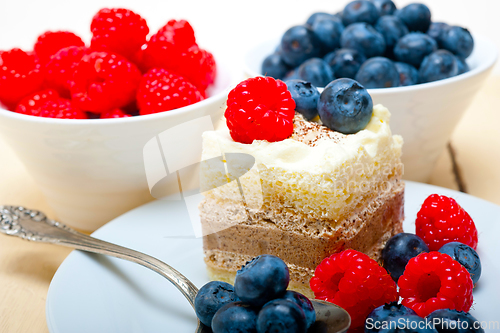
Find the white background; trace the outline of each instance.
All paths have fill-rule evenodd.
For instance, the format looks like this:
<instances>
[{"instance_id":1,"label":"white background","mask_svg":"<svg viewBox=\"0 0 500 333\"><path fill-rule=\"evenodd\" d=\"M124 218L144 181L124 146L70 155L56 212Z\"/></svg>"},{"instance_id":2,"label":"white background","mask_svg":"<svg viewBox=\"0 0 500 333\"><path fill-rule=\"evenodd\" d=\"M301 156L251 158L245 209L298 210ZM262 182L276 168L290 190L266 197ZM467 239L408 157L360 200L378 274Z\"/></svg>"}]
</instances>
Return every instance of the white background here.
<instances>
[{"instance_id":1,"label":"white background","mask_svg":"<svg viewBox=\"0 0 500 333\"><path fill-rule=\"evenodd\" d=\"M224 56L230 62L237 66L241 65L244 52L260 41L270 39L281 34L291 26L305 22L309 15L315 11L336 12L340 10L347 4L349 0L244 0L137 0L133 1L101 0L46 0L42 1L26 0L0 0L0 49L9 49L13 47L19 47L30 50L38 35L47 30L69 30L78 34L88 43L90 39L89 25L92 17L101 7L122 7L134 10L147 20L151 32L155 32L170 19L187 19L194 26L199 45L220 56ZM457 0L421 0L430 7L434 20L467 27L472 33L488 36L500 47L500 0L477 0L473 1ZM396 5L400 7L415 1L407 0L395 0ZM500 75L500 65L496 64L495 73Z\"/></svg>"}]
</instances>

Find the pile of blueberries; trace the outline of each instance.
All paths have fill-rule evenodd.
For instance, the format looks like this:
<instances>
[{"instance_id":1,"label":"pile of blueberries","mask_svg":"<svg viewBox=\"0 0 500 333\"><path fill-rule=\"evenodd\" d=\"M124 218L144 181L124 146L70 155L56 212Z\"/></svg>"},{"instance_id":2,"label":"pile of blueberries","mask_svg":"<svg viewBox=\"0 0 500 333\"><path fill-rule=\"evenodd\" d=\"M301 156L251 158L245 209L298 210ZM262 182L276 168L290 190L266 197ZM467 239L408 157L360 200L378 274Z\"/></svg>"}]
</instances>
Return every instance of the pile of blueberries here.
<instances>
[{"instance_id":1,"label":"pile of blueberries","mask_svg":"<svg viewBox=\"0 0 500 333\"><path fill-rule=\"evenodd\" d=\"M433 324L433 329L423 329L417 332L422 333L484 333L476 318L469 313L450 309L440 309L433 312L424 319L420 317L412 310L400 304L394 302L376 308L370 313L365 322L365 333L393 333L402 331L397 328L398 324L405 322L409 326L413 325L417 327L421 322L423 328L426 321ZM424 252L429 252L429 248L419 236L409 233L400 233L390 238L382 252L383 266L388 272L396 283L402 275L408 262L413 258ZM462 265L470 273L474 286L478 281L481 275L481 261L476 251L468 245L458 242L450 242L440 247L439 252L447 254Z\"/></svg>"},{"instance_id":2,"label":"pile of blueberries","mask_svg":"<svg viewBox=\"0 0 500 333\"><path fill-rule=\"evenodd\" d=\"M283 80L296 79L307 81L317 87L323 87L336 78L353 78L367 88L385 88L412 85L446 79L467 72L469 68L465 60L472 52L474 45L473 37L467 29L440 22L432 22L430 9L422 3L414 3L398 10L392 0L356 0L349 3L341 12L334 14L319 12L310 16L305 24L292 27L285 32L278 47L274 53L265 58L262 65L262 74Z\"/></svg>"},{"instance_id":3,"label":"pile of blueberries","mask_svg":"<svg viewBox=\"0 0 500 333\"><path fill-rule=\"evenodd\" d=\"M278 257L266 254L256 257L245 265L237 272L234 287L228 283L217 281L209 282L200 289L195 299L195 311L200 321L205 325L212 328L213 333L255 332L260 333L282 332L293 333L304 333L316 322L316 315L311 301L302 294L292 291L287 291L290 278L287 265Z\"/></svg>"}]
</instances>

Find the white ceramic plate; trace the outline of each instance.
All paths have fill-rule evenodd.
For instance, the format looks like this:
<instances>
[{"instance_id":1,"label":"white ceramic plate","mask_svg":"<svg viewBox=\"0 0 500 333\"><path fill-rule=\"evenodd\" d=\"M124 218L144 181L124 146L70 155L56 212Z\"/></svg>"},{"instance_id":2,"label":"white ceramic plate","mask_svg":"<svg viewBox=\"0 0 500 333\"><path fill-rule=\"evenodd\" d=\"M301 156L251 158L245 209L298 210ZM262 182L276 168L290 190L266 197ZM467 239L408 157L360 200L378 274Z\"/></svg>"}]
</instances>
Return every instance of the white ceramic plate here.
<instances>
[{"instance_id":1,"label":"white ceramic plate","mask_svg":"<svg viewBox=\"0 0 500 333\"><path fill-rule=\"evenodd\" d=\"M169 282L157 274L141 266L118 259L74 251L68 257L59 268L51 283L46 304L46 317L50 333L84 333L195 332L196 318L189 304ZM156 201L133 210L114 220L95 232L93 236L150 254L172 265L200 287L208 281L204 266L201 239L194 239L185 205L179 201ZM403 229L408 232L414 232L414 221L421 204L428 195L435 193L452 196L467 210L474 220L479 231L479 243L478 250L483 266L482 276L474 292L474 304L471 313L480 321L497 321L500 307L500 289L497 284L500 273L500 242L496 239L500 233L500 207L480 199L448 189L407 181L405 205L406 218Z\"/></svg>"}]
</instances>

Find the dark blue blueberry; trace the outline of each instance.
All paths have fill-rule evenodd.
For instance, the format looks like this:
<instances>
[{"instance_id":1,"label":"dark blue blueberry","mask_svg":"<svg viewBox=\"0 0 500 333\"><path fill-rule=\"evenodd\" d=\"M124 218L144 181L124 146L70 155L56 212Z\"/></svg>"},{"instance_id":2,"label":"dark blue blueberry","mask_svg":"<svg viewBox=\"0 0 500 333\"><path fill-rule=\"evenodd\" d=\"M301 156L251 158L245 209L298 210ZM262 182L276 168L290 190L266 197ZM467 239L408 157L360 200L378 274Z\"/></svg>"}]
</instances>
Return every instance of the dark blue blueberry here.
<instances>
[{"instance_id":1,"label":"dark blue blueberry","mask_svg":"<svg viewBox=\"0 0 500 333\"><path fill-rule=\"evenodd\" d=\"M387 58L381 57L375 57L367 60L361 67L356 75L355 79L361 84L368 89L396 87L400 85L399 74L393 62Z\"/></svg>"},{"instance_id":2,"label":"dark blue blueberry","mask_svg":"<svg viewBox=\"0 0 500 333\"><path fill-rule=\"evenodd\" d=\"M320 44L319 40L312 30L309 27L301 25L302 26L295 26L287 30L284 34L281 41L281 52L283 61L291 67L297 67L306 60L310 58L320 56Z\"/></svg>"},{"instance_id":3,"label":"dark blue blueberry","mask_svg":"<svg viewBox=\"0 0 500 333\"><path fill-rule=\"evenodd\" d=\"M413 310L406 307L396 301L377 307L371 312L366 319L365 324L365 333L378 333L383 323L387 323L390 318L403 315L417 315Z\"/></svg>"},{"instance_id":4,"label":"dark blue blueberry","mask_svg":"<svg viewBox=\"0 0 500 333\"><path fill-rule=\"evenodd\" d=\"M346 78L342 78L333 81L327 85L321 94L318 106L318 112L321 120L324 125L333 130L346 134L353 134L365 128L371 119L373 108L373 102L371 97L363 86L354 80Z\"/></svg>"},{"instance_id":5,"label":"dark blue blueberry","mask_svg":"<svg viewBox=\"0 0 500 333\"><path fill-rule=\"evenodd\" d=\"M399 17L406 25L410 31L414 31L427 32L431 23L431 13L429 9L426 5L419 3L413 3L404 7L396 12L395 15Z\"/></svg>"},{"instance_id":6,"label":"dark blue blueberry","mask_svg":"<svg viewBox=\"0 0 500 333\"><path fill-rule=\"evenodd\" d=\"M352 49L340 49L326 55L324 59L331 67L335 76L339 78L349 78L354 79L355 76L362 64L366 61L366 57L362 53Z\"/></svg>"},{"instance_id":7,"label":"dark blue blueberry","mask_svg":"<svg viewBox=\"0 0 500 333\"><path fill-rule=\"evenodd\" d=\"M213 333L232 333L236 332L241 333L256 333L257 331L256 327L257 321L257 311L252 307L241 302L233 302L225 305L217 311L213 318L211 326Z\"/></svg>"},{"instance_id":8,"label":"dark blue blueberry","mask_svg":"<svg viewBox=\"0 0 500 333\"><path fill-rule=\"evenodd\" d=\"M468 65L465 60L460 57L455 57L457 58L458 70L458 74L462 74L468 72L470 69Z\"/></svg>"},{"instance_id":9,"label":"dark blue blueberry","mask_svg":"<svg viewBox=\"0 0 500 333\"><path fill-rule=\"evenodd\" d=\"M346 5L343 11L342 15L343 25L347 26L354 23L363 22L373 25L376 22L380 15L376 7L372 2L364 0L355 0Z\"/></svg>"},{"instance_id":10,"label":"dark blue blueberry","mask_svg":"<svg viewBox=\"0 0 500 333\"><path fill-rule=\"evenodd\" d=\"M398 61L407 63L412 65L417 68L419 68L424 58L431 53L437 50L437 44L435 40L426 34L418 32L413 32L415 33L410 33L404 36L399 40L394 48L394 53L395 57Z\"/></svg>"},{"instance_id":11,"label":"dark blue blueberry","mask_svg":"<svg viewBox=\"0 0 500 333\"><path fill-rule=\"evenodd\" d=\"M422 318L417 315L406 315L402 316L400 315L389 319L388 323L387 321L386 327L382 327L379 331L379 333L438 333L435 329L429 327L427 323L426 319Z\"/></svg>"},{"instance_id":12,"label":"dark blue blueberry","mask_svg":"<svg viewBox=\"0 0 500 333\"><path fill-rule=\"evenodd\" d=\"M372 0L370 1L374 4L378 11L380 16L387 15L393 15L397 8L393 1L389 0Z\"/></svg>"},{"instance_id":13,"label":"dark blue blueberry","mask_svg":"<svg viewBox=\"0 0 500 333\"><path fill-rule=\"evenodd\" d=\"M288 72L287 73L283 79L283 80L287 81L285 80L299 79L297 68L295 69L293 69Z\"/></svg>"},{"instance_id":14,"label":"dark blue blueberry","mask_svg":"<svg viewBox=\"0 0 500 333\"><path fill-rule=\"evenodd\" d=\"M336 18L325 18L321 19L318 19L313 23L311 28L318 38L322 49L322 54L325 54L335 49L339 48L341 35L344 29L343 24Z\"/></svg>"},{"instance_id":15,"label":"dark blue blueberry","mask_svg":"<svg viewBox=\"0 0 500 333\"><path fill-rule=\"evenodd\" d=\"M317 13L313 13L307 20L305 25L312 26L316 20L328 18L334 18L335 16L331 14L323 12L315 12Z\"/></svg>"},{"instance_id":16,"label":"dark blue blueberry","mask_svg":"<svg viewBox=\"0 0 500 333\"><path fill-rule=\"evenodd\" d=\"M447 23L439 22L432 22L427 32L426 33L437 41L439 47L443 46L442 45L442 39L446 30L450 28L450 27Z\"/></svg>"},{"instance_id":17,"label":"dark blue blueberry","mask_svg":"<svg viewBox=\"0 0 500 333\"><path fill-rule=\"evenodd\" d=\"M474 41L472 36L468 30L464 28L456 26L452 26L447 29L443 34L442 41L442 47L447 50L464 59L468 57L472 53L474 46Z\"/></svg>"},{"instance_id":18,"label":"dark blue blueberry","mask_svg":"<svg viewBox=\"0 0 500 333\"><path fill-rule=\"evenodd\" d=\"M279 299L268 302L260 311L257 320L257 333L273 333L277 332L296 333L306 333L306 319L303 310L293 301L282 299Z\"/></svg>"},{"instance_id":19,"label":"dark blue blueberry","mask_svg":"<svg viewBox=\"0 0 500 333\"><path fill-rule=\"evenodd\" d=\"M382 251L383 266L391 276L396 283L401 275L402 275L409 260L424 252L429 252L429 248L421 238L414 234L406 233L400 233L389 239Z\"/></svg>"},{"instance_id":20,"label":"dark blue blueberry","mask_svg":"<svg viewBox=\"0 0 500 333\"><path fill-rule=\"evenodd\" d=\"M316 320L316 316L314 308L310 300L305 296L297 292L293 291L287 291L283 297L285 299L296 303L303 311L305 315L306 323L306 327L308 328L314 324Z\"/></svg>"},{"instance_id":21,"label":"dark blue blueberry","mask_svg":"<svg viewBox=\"0 0 500 333\"><path fill-rule=\"evenodd\" d=\"M306 61L298 67L297 72L299 79L310 82L312 84L317 87L324 87L334 79L334 75L332 70L330 66L323 59L319 58L313 58Z\"/></svg>"},{"instance_id":22,"label":"dark blue blueberry","mask_svg":"<svg viewBox=\"0 0 500 333\"><path fill-rule=\"evenodd\" d=\"M396 62L394 63L399 74L400 80L400 86L407 86L414 85L419 83L419 75L418 70L414 67L408 64L400 62Z\"/></svg>"},{"instance_id":23,"label":"dark blue blueberry","mask_svg":"<svg viewBox=\"0 0 500 333\"><path fill-rule=\"evenodd\" d=\"M244 302L253 306L259 307L271 300L283 296L285 293L290 279L287 265L279 258L275 256L266 254L258 256L253 259L237 271L234 288L237 296Z\"/></svg>"},{"instance_id":24,"label":"dark blue blueberry","mask_svg":"<svg viewBox=\"0 0 500 333\"><path fill-rule=\"evenodd\" d=\"M452 77L458 75L458 63L457 58L450 52L446 50L437 50L426 57L423 61L419 70L419 82L423 83L436 81Z\"/></svg>"},{"instance_id":25,"label":"dark blue blueberry","mask_svg":"<svg viewBox=\"0 0 500 333\"><path fill-rule=\"evenodd\" d=\"M263 75L270 76L276 79L282 79L290 69L290 68L283 60L280 53L275 52L265 58L262 64L261 72Z\"/></svg>"},{"instance_id":26,"label":"dark blue blueberry","mask_svg":"<svg viewBox=\"0 0 500 333\"><path fill-rule=\"evenodd\" d=\"M239 300L235 294L233 286L225 282L213 281L204 285L199 291L195 298L195 311L197 316L202 323L209 327L211 326L212 319L215 314L222 306Z\"/></svg>"},{"instance_id":27,"label":"dark blue blueberry","mask_svg":"<svg viewBox=\"0 0 500 333\"><path fill-rule=\"evenodd\" d=\"M320 94L317 88L309 82L293 79L295 80L286 80L285 82L296 104L295 110L303 115L306 120L310 120L314 118L318 115L317 106Z\"/></svg>"},{"instance_id":28,"label":"dark blue blueberry","mask_svg":"<svg viewBox=\"0 0 500 333\"><path fill-rule=\"evenodd\" d=\"M386 53L388 50L391 55L394 47L400 38L409 33L409 32L405 24L396 16L387 15L380 17L376 24L375 29L384 37L386 44Z\"/></svg>"},{"instance_id":29,"label":"dark blue blueberry","mask_svg":"<svg viewBox=\"0 0 500 333\"><path fill-rule=\"evenodd\" d=\"M341 38L341 48L354 49L364 54L368 58L383 55L386 49L386 46L384 37L370 25L366 23L354 23L344 29Z\"/></svg>"},{"instance_id":30,"label":"dark blue blueberry","mask_svg":"<svg viewBox=\"0 0 500 333\"><path fill-rule=\"evenodd\" d=\"M481 323L474 317L470 314L465 312L455 310L445 309L440 309L434 311L425 318L430 322L433 323L434 328L440 333L484 333L484 329L481 328Z\"/></svg>"},{"instance_id":31,"label":"dark blue blueberry","mask_svg":"<svg viewBox=\"0 0 500 333\"><path fill-rule=\"evenodd\" d=\"M447 254L457 261L470 273L473 283L476 284L479 279L481 275L481 262L479 257L477 253L474 249L467 245L459 242L451 242L444 245L437 251Z\"/></svg>"}]
</instances>

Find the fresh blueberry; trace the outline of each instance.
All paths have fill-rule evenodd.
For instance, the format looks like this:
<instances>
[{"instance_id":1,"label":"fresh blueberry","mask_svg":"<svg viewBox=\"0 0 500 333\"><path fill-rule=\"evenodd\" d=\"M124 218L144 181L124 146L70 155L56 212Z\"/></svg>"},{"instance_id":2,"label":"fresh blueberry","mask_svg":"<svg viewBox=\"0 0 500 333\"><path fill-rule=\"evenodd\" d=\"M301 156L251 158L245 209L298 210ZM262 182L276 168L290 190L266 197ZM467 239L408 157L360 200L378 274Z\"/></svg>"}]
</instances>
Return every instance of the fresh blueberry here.
<instances>
[{"instance_id":1,"label":"fresh blueberry","mask_svg":"<svg viewBox=\"0 0 500 333\"><path fill-rule=\"evenodd\" d=\"M414 234L406 233L400 233L390 238L382 251L383 266L391 276L396 283L401 275L402 275L409 260L424 252L429 252L429 248L421 238Z\"/></svg>"},{"instance_id":2,"label":"fresh blueberry","mask_svg":"<svg viewBox=\"0 0 500 333\"><path fill-rule=\"evenodd\" d=\"M431 23L431 13L429 9L426 5L419 3L413 3L404 7L396 12L395 15L399 17L406 25L410 31L414 31L427 32Z\"/></svg>"},{"instance_id":3,"label":"fresh blueberry","mask_svg":"<svg viewBox=\"0 0 500 333\"><path fill-rule=\"evenodd\" d=\"M481 276L481 262L479 257L477 253L474 249L467 245L459 242L451 242L444 245L437 251L447 254L462 265L470 273L473 283L476 284Z\"/></svg>"},{"instance_id":4,"label":"fresh blueberry","mask_svg":"<svg viewBox=\"0 0 500 333\"><path fill-rule=\"evenodd\" d=\"M438 333L484 333L484 329L481 327L481 323L474 317L470 314L465 312L455 310L445 309L440 309L434 311L426 317L427 321L432 323L434 328L436 329Z\"/></svg>"},{"instance_id":5,"label":"fresh blueberry","mask_svg":"<svg viewBox=\"0 0 500 333\"><path fill-rule=\"evenodd\" d=\"M354 80L346 78L342 78L333 81L327 85L321 94L318 104L318 112L321 120L324 125L333 130L346 134L353 134L365 128L371 119L373 108L373 102L371 97L363 86Z\"/></svg>"},{"instance_id":6,"label":"fresh blueberry","mask_svg":"<svg viewBox=\"0 0 500 333\"><path fill-rule=\"evenodd\" d=\"M414 85L419 83L419 75L418 70L414 67L408 64L400 62L396 62L394 63L399 74L400 80L400 86L407 86Z\"/></svg>"},{"instance_id":7,"label":"fresh blueberry","mask_svg":"<svg viewBox=\"0 0 500 333\"><path fill-rule=\"evenodd\" d=\"M370 25L366 23L354 23L344 29L341 38L341 47L343 48L354 49L364 54L368 58L378 56L382 56L386 50L386 46L384 37Z\"/></svg>"},{"instance_id":8,"label":"fresh blueberry","mask_svg":"<svg viewBox=\"0 0 500 333\"><path fill-rule=\"evenodd\" d=\"M414 32L406 35L401 38L396 44L394 49L394 53L395 57L398 61L407 63L412 65L417 68L419 68L424 58L431 53L437 50L437 44L435 40L426 34L418 32Z\"/></svg>"},{"instance_id":9,"label":"fresh blueberry","mask_svg":"<svg viewBox=\"0 0 500 333\"><path fill-rule=\"evenodd\" d=\"M314 23L317 20L321 19L325 19L334 18L334 15L328 13L322 12L315 12L307 19L306 24L307 25L311 27Z\"/></svg>"},{"instance_id":10,"label":"fresh blueberry","mask_svg":"<svg viewBox=\"0 0 500 333\"><path fill-rule=\"evenodd\" d=\"M299 79L297 68L295 69L293 69L288 72L287 73L284 77L283 80L285 81L295 79Z\"/></svg>"},{"instance_id":11,"label":"fresh blueberry","mask_svg":"<svg viewBox=\"0 0 500 333\"><path fill-rule=\"evenodd\" d=\"M285 82L296 104L295 110L303 115L306 120L310 120L314 118L318 115L317 106L320 94L317 88L309 82L293 79L295 80L286 80Z\"/></svg>"},{"instance_id":12,"label":"fresh blueberry","mask_svg":"<svg viewBox=\"0 0 500 333\"><path fill-rule=\"evenodd\" d=\"M340 20L336 18L323 18L321 19L316 19L312 25L311 28L318 38L322 49L322 53L325 54L335 49L339 48L341 35L344 29L344 27Z\"/></svg>"},{"instance_id":13,"label":"fresh blueberry","mask_svg":"<svg viewBox=\"0 0 500 333\"><path fill-rule=\"evenodd\" d=\"M405 24L398 17L390 15L386 15L379 18L374 28L384 37L386 44L386 53L389 53L389 55L392 55L392 51L398 40L409 32Z\"/></svg>"},{"instance_id":14,"label":"fresh blueberry","mask_svg":"<svg viewBox=\"0 0 500 333\"><path fill-rule=\"evenodd\" d=\"M458 75L458 63L457 58L450 52L446 50L437 50L426 57L423 61L419 70L419 83L431 82L440 80L452 77Z\"/></svg>"},{"instance_id":15,"label":"fresh blueberry","mask_svg":"<svg viewBox=\"0 0 500 333\"><path fill-rule=\"evenodd\" d=\"M427 32L426 33L437 41L439 47L443 46L442 45L442 41L444 34L450 27L447 23L439 22L432 22Z\"/></svg>"},{"instance_id":16,"label":"fresh blueberry","mask_svg":"<svg viewBox=\"0 0 500 333\"><path fill-rule=\"evenodd\" d=\"M455 57L457 58L458 70L458 74L462 74L468 72L470 69L468 65L465 60L460 57Z\"/></svg>"},{"instance_id":17,"label":"fresh blueberry","mask_svg":"<svg viewBox=\"0 0 500 333\"><path fill-rule=\"evenodd\" d=\"M364 0L355 0L346 5L343 11L342 18L344 26L347 26L353 23L364 22L372 25L376 22L380 15L376 7L372 2Z\"/></svg>"},{"instance_id":18,"label":"fresh blueberry","mask_svg":"<svg viewBox=\"0 0 500 333\"><path fill-rule=\"evenodd\" d=\"M426 320L422 318L417 315L400 315L392 318L379 330L379 333L438 333L435 329L429 327Z\"/></svg>"},{"instance_id":19,"label":"fresh blueberry","mask_svg":"<svg viewBox=\"0 0 500 333\"><path fill-rule=\"evenodd\" d=\"M313 306L310 300L305 296L297 292L293 291L287 291L283 297L283 299L291 301L297 304L303 311L305 315L306 323L306 327L308 328L314 324L316 320L316 314Z\"/></svg>"},{"instance_id":20,"label":"fresh blueberry","mask_svg":"<svg viewBox=\"0 0 500 333\"><path fill-rule=\"evenodd\" d=\"M442 47L447 50L464 59L468 57L472 53L474 46L474 41L472 36L468 30L464 28L456 26L452 26L447 29L443 34L442 41Z\"/></svg>"},{"instance_id":21,"label":"fresh blueberry","mask_svg":"<svg viewBox=\"0 0 500 333\"><path fill-rule=\"evenodd\" d=\"M370 313L366 319L365 324L365 333L378 333L383 323L385 323L392 318L398 316L413 315L417 315L413 310L406 307L396 301L389 303L385 304L376 308Z\"/></svg>"},{"instance_id":22,"label":"fresh blueberry","mask_svg":"<svg viewBox=\"0 0 500 333\"><path fill-rule=\"evenodd\" d=\"M378 11L380 16L389 15L393 15L397 8L393 1L389 0L372 0L370 1L374 4Z\"/></svg>"},{"instance_id":23,"label":"fresh blueberry","mask_svg":"<svg viewBox=\"0 0 500 333\"><path fill-rule=\"evenodd\" d=\"M257 320L257 333L272 333L276 332L297 333L306 333L306 319L303 310L293 301L282 299L279 299L268 302L260 311Z\"/></svg>"},{"instance_id":24,"label":"fresh blueberry","mask_svg":"<svg viewBox=\"0 0 500 333\"><path fill-rule=\"evenodd\" d=\"M273 299L283 296L285 293L290 279L288 268L284 261L275 256L264 254L256 257L249 262L237 271L234 287L236 295L244 302L257 307L261 306Z\"/></svg>"},{"instance_id":25,"label":"fresh blueberry","mask_svg":"<svg viewBox=\"0 0 500 333\"><path fill-rule=\"evenodd\" d=\"M257 315L257 311L250 306L241 302L233 302L225 305L217 311L213 318L211 326L213 333L232 333L236 332L241 333L256 333Z\"/></svg>"},{"instance_id":26,"label":"fresh blueberry","mask_svg":"<svg viewBox=\"0 0 500 333\"><path fill-rule=\"evenodd\" d=\"M310 82L317 87L324 87L335 78L332 70L330 66L323 59L319 58L312 58L307 60L298 67L297 72L299 79Z\"/></svg>"},{"instance_id":27,"label":"fresh blueberry","mask_svg":"<svg viewBox=\"0 0 500 333\"><path fill-rule=\"evenodd\" d=\"M368 89L377 88L383 88L396 87L400 85L399 74L393 62L387 58L381 57L375 57L367 60L363 64L356 75L355 79L361 84Z\"/></svg>"},{"instance_id":28,"label":"fresh blueberry","mask_svg":"<svg viewBox=\"0 0 500 333\"><path fill-rule=\"evenodd\" d=\"M281 41L281 52L283 61L292 67L296 67L309 58L320 56L320 43L318 38L309 27L301 25L292 27L285 32Z\"/></svg>"},{"instance_id":29,"label":"fresh blueberry","mask_svg":"<svg viewBox=\"0 0 500 333\"><path fill-rule=\"evenodd\" d=\"M326 55L324 59L331 67L335 76L339 78L349 78L354 79L356 74L361 66L366 60L366 57L360 52L356 50L350 49L339 49Z\"/></svg>"},{"instance_id":30,"label":"fresh blueberry","mask_svg":"<svg viewBox=\"0 0 500 333\"><path fill-rule=\"evenodd\" d=\"M290 68L283 60L280 53L275 52L265 58L262 64L261 73L267 76L270 76L276 79L282 79L290 69Z\"/></svg>"},{"instance_id":31,"label":"fresh blueberry","mask_svg":"<svg viewBox=\"0 0 500 333\"><path fill-rule=\"evenodd\" d=\"M204 285L199 291L195 298L195 311L197 316L202 323L209 327L211 326L212 319L215 314L222 306L239 300L235 294L233 286L225 282L213 281Z\"/></svg>"}]
</instances>

